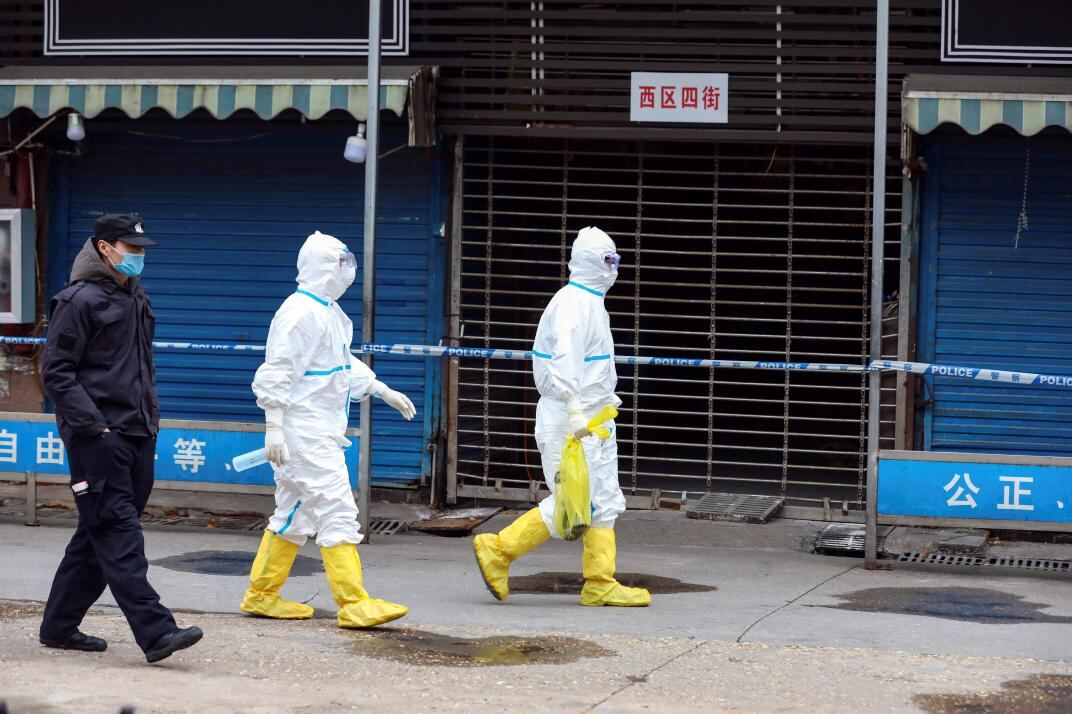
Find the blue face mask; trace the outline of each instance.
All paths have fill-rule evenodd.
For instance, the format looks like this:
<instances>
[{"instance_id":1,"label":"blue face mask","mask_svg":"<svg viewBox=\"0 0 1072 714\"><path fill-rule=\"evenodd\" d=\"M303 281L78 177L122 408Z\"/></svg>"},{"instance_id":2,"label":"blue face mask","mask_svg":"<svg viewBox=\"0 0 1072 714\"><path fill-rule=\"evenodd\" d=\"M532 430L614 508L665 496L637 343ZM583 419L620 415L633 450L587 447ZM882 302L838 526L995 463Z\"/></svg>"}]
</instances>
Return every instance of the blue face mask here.
<instances>
[{"instance_id":1,"label":"blue face mask","mask_svg":"<svg viewBox=\"0 0 1072 714\"><path fill-rule=\"evenodd\" d=\"M129 278L140 276L144 268L144 254L137 255L133 254L128 254L117 248L115 250L123 255L123 261L117 264L112 264L116 271L122 275Z\"/></svg>"}]
</instances>

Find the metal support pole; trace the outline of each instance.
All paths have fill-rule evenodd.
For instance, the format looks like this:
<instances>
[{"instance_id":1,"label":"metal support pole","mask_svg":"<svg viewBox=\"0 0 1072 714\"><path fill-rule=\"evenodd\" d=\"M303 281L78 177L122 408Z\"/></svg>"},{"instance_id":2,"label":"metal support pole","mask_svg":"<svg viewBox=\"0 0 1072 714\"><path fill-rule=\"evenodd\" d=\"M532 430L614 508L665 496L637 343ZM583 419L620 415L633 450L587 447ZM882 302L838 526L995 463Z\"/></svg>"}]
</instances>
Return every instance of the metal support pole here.
<instances>
[{"instance_id":1,"label":"metal support pole","mask_svg":"<svg viewBox=\"0 0 1072 714\"><path fill-rule=\"evenodd\" d=\"M37 499L37 481L36 474L32 472L26 472L26 499L25 520L24 525L29 526L40 526L36 515Z\"/></svg>"},{"instance_id":2,"label":"metal support pole","mask_svg":"<svg viewBox=\"0 0 1072 714\"><path fill-rule=\"evenodd\" d=\"M363 288L362 342L374 343L375 301L375 258L379 137L381 20L381 0L369 0L369 29L367 123L367 145L364 192ZM360 412L359 473L359 504L365 543L371 543L371 514L370 510L371 476L372 406L370 397L361 402ZM361 358L371 369L373 365L372 354L366 354Z\"/></svg>"},{"instance_id":3,"label":"metal support pole","mask_svg":"<svg viewBox=\"0 0 1072 714\"><path fill-rule=\"evenodd\" d=\"M878 0L876 23L876 57L873 179L873 195L870 318L870 359L877 362L882 356L884 247L885 228L888 72L889 0ZM865 567L872 570L877 564L877 513L878 455L880 440L881 373L872 370L869 374L867 503L865 534Z\"/></svg>"},{"instance_id":4,"label":"metal support pole","mask_svg":"<svg viewBox=\"0 0 1072 714\"><path fill-rule=\"evenodd\" d=\"M914 289L916 281L916 208L915 184L918 179L907 173L902 180L902 219L899 282L898 321L898 346L897 361L915 361L914 337L915 333L913 316L916 311ZM913 445L914 396L911 389L914 384L915 376L905 373L897 373L895 383L896 391L895 414L895 450L910 450Z\"/></svg>"},{"instance_id":5,"label":"metal support pole","mask_svg":"<svg viewBox=\"0 0 1072 714\"><path fill-rule=\"evenodd\" d=\"M464 136L458 136L455 142L454 151L454 162L450 252L449 305L449 345L459 347L461 334L461 273L464 208ZM458 500L458 430L460 362L458 358L450 358L447 363L447 395L446 426L447 432L446 465L446 487L445 502L453 506Z\"/></svg>"}]
</instances>

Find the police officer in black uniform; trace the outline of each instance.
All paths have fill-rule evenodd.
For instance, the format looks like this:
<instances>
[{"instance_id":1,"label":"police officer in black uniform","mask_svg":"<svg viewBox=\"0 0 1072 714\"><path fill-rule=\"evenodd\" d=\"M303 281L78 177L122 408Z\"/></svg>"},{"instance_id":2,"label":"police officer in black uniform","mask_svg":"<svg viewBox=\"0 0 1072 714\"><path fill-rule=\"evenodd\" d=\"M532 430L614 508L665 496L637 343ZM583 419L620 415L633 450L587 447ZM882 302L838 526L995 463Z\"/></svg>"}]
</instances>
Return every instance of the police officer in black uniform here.
<instances>
[{"instance_id":1,"label":"police officer in black uniform","mask_svg":"<svg viewBox=\"0 0 1072 714\"><path fill-rule=\"evenodd\" d=\"M155 322L150 304L139 280L146 247L158 245L146 236L143 222L136 216L108 214L96 221L96 235L88 240L75 260L69 286L53 299L42 371L45 389L56 405L57 423L69 457L72 490L80 519L54 579L40 630L40 642L48 647L101 652L108 646L103 639L82 634L78 628L88 610L108 585L149 662L156 662L201 640L202 632L197 627L180 628L149 582L140 517L153 487L156 438L159 426L159 410L152 352Z\"/></svg>"}]
</instances>

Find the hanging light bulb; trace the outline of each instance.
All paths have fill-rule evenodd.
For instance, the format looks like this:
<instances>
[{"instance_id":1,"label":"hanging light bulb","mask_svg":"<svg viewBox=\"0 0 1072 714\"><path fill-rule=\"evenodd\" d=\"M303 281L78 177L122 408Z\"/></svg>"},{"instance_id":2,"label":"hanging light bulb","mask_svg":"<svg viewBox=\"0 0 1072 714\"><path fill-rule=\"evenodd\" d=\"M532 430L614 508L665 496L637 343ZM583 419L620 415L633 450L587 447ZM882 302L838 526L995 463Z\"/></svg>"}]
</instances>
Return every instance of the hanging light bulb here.
<instances>
[{"instance_id":1,"label":"hanging light bulb","mask_svg":"<svg viewBox=\"0 0 1072 714\"><path fill-rule=\"evenodd\" d=\"M362 163L366 160L367 144L365 137L365 123L359 123L358 131L355 135L348 138L346 144L344 152L344 158L349 161L355 163Z\"/></svg>"},{"instance_id":2,"label":"hanging light bulb","mask_svg":"<svg viewBox=\"0 0 1072 714\"><path fill-rule=\"evenodd\" d=\"M67 138L74 142L79 142L83 140L86 135L83 118L78 112L73 112L68 115L68 124L66 134Z\"/></svg>"}]
</instances>

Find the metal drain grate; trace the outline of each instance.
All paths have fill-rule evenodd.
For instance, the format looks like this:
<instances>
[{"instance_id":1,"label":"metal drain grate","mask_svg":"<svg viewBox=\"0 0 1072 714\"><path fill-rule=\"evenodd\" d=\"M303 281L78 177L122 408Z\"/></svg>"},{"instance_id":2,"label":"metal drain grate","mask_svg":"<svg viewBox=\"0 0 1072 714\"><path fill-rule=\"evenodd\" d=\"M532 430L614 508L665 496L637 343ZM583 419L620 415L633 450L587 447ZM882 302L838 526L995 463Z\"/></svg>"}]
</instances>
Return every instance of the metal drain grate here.
<instances>
[{"instance_id":1,"label":"metal drain grate","mask_svg":"<svg viewBox=\"0 0 1072 714\"><path fill-rule=\"evenodd\" d=\"M374 535L378 535L387 536L399 533L407 528L407 522L404 520L377 518L372 518L368 526L369 532Z\"/></svg>"},{"instance_id":2,"label":"metal drain grate","mask_svg":"<svg viewBox=\"0 0 1072 714\"><path fill-rule=\"evenodd\" d=\"M745 495L726 493L707 493L697 502L686 510L686 514L688 518L751 523L764 523L783 505L784 499L773 496Z\"/></svg>"},{"instance_id":3,"label":"metal drain grate","mask_svg":"<svg viewBox=\"0 0 1072 714\"><path fill-rule=\"evenodd\" d=\"M74 521L78 519L78 512L72 508L71 509L39 507L36 513L38 519L53 519L70 520Z\"/></svg>"},{"instance_id":4,"label":"metal drain grate","mask_svg":"<svg viewBox=\"0 0 1072 714\"><path fill-rule=\"evenodd\" d=\"M267 527L268 519L261 516L194 515L190 516L174 515L157 515L143 514L140 520L143 526L179 526L197 528L214 528L231 531L257 531ZM407 529L407 520L372 518L368 529L375 535L393 535ZM5 498L0 506L0 517L24 517L26 513L26 499ZM63 519L76 520L78 516L76 510L42 507L37 510L37 519Z\"/></svg>"},{"instance_id":5,"label":"metal drain grate","mask_svg":"<svg viewBox=\"0 0 1072 714\"><path fill-rule=\"evenodd\" d=\"M1072 573L1072 562L1047 559L1034 559L1003 557L991 557L984 565L994 567L1004 567L1021 568L1063 573Z\"/></svg>"},{"instance_id":6,"label":"metal drain grate","mask_svg":"<svg viewBox=\"0 0 1072 714\"><path fill-rule=\"evenodd\" d=\"M25 499L6 498L0 501L0 516L17 517L22 517L26 515L26 503Z\"/></svg>"},{"instance_id":7,"label":"metal drain grate","mask_svg":"<svg viewBox=\"0 0 1072 714\"><path fill-rule=\"evenodd\" d=\"M216 528L224 530L241 531L251 531L263 529L267 523L267 519L260 516L226 516L218 515L172 516L151 516L143 515L141 521L143 525L164 526L180 526L196 528Z\"/></svg>"},{"instance_id":8,"label":"metal drain grate","mask_svg":"<svg viewBox=\"0 0 1072 714\"><path fill-rule=\"evenodd\" d=\"M176 525L184 523L186 519L182 517L174 516L151 516L143 514L140 519L143 526L149 525L156 526L165 526Z\"/></svg>"},{"instance_id":9,"label":"metal drain grate","mask_svg":"<svg viewBox=\"0 0 1072 714\"><path fill-rule=\"evenodd\" d=\"M936 554L927 554L916 552L912 553L903 553L897 558L898 562L920 563L924 564L965 567L976 567L986 565L986 559L978 556L934 553Z\"/></svg>"},{"instance_id":10,"label":"metal drain grate","mask_svg":"<svg viewBox=\"0 0 1072 714\"><path fill-rule=\"evenodd\" d=\"M825 527L816 540L814 548L815 552L826 555L843 555L864 556L866 538L864 525L835 523Z\"/></svg>"},{"instance_id":11,"label":"metal drain grate","mask_svg":"<svg viewBox=\"0 0 1072 714\"><path fill-rule=\"evenodd\" d=\"M967 567L984 567L1013 568L1072 574L1072 561L1063 561L1059 560L1005 557L985 557L945 554L927 554L915 552L902 554L897 558L898 562L918 563L922 564Z\"/></svg>"}]
</instances>

